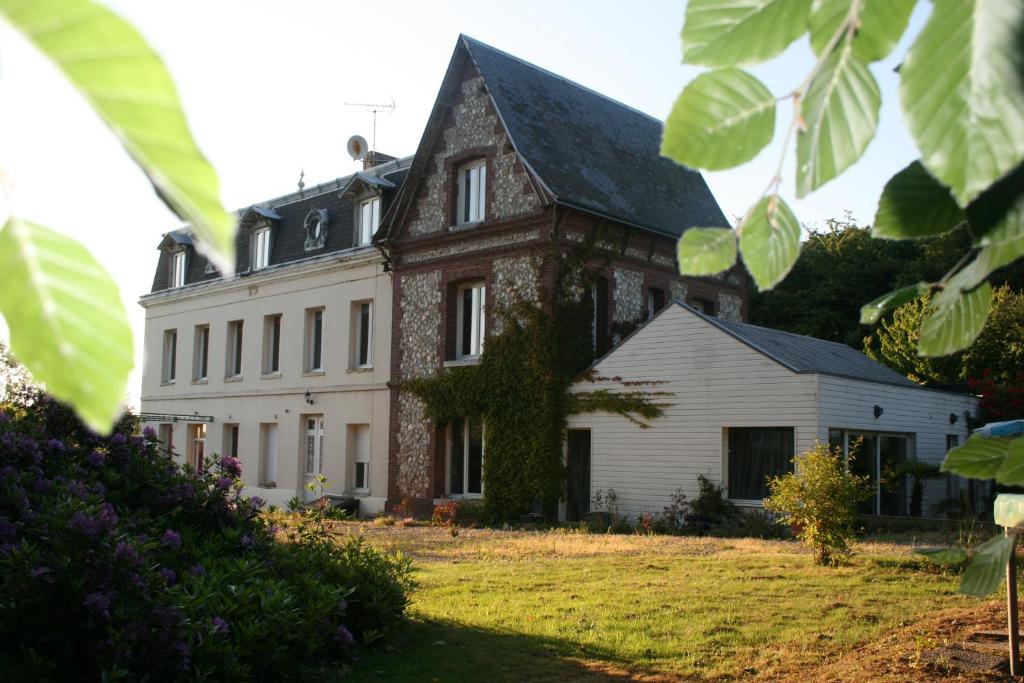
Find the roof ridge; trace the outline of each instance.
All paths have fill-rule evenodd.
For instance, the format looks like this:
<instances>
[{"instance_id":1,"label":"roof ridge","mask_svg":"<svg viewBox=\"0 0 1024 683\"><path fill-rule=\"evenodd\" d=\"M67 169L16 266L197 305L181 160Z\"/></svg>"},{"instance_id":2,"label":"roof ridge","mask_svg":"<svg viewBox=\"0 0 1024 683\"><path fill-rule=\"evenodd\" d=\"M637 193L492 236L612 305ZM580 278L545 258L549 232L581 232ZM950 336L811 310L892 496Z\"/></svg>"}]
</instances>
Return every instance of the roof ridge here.
<instances>
[{"instance_id":1,"label":"roof ridge","mask_svg":"<svg viewBox=\"0 0 1024 683\"><path fill-rule=\"evenodd\" d=\"M816 342L837 345L863 355L861 352L845 343L821 338L810 335L797 333L747 322L722 319L725 324L730 325L735 325L764 330L775 333L808 339Z\"/></svg>"},{"instance_id":2,"label":"roof ridge","mask_svg":"<svg viewBox=\"0 0 1024 683\"><path fill-rule=\"evenodd\" d=\"M460 40L464 41L471 50L471 43L492 51L504 57L552 77L609 102L641 115L660 125L664 125L660 119L623 102L566 77L532 63L522 58L495 47L465 34L460 34Z\"/></svg>"}]
</instances>

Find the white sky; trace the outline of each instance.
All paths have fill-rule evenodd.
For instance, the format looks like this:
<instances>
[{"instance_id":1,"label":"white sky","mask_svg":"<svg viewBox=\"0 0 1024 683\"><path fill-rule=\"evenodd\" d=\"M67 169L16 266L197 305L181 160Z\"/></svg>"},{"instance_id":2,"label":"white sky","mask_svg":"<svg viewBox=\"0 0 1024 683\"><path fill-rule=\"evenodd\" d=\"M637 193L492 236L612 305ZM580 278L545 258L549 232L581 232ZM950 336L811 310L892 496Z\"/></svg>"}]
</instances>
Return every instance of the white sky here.
<instances>
[{"instance_id":1,"label":"white sky","mask_svg":"<svg viewBox=\"0 0 1024 683\"><path fill-rule=\"evenodd\" d=\"M377 147L382 153L413 154L460 31L662 119L683 86L702 70L681 65L679 35L686 4L677 0L650 0L629 4L613 0L524 0L510 7L491 2L393 0L387 3L316 0L239 0L155 2L111 1L107 3L134 23L163 57L176 80L194 135L220 175L223 199L229 210L295 190L300 170L305 169L307 186L352 172L358 166L345 154L345 141L355 132L371 138L371 115L344 102L396 101L396 112L378 120ZM4 218L9 211L81 239L117 279L135 331L137 366L129 386L128 401L137 407L141 374L143 313L136 300L151 287L160 235L178 225L118 143L53 67L5 25L0 31L0 167L15 186L10 206L0 206ZM910 43L906 36L890 58L871 67L884 95L879 134L855 167L805 200L794 201L791 151L782 190L804 225L818 225L848 209L859 222L870 223L883 183L917 156L899 114L895 67ZM753 161L737 169L705 175L727 217L741 216L773 174L790 109L786 103L779 108L776 142ZM797 86L811 66L811 54L805 38L772 63L751 69L779 96ZM926 19L928 3L920 3L907 34L915 34ZM0 339L8 335L0 322Z\"/></svg>"}]
</instances>

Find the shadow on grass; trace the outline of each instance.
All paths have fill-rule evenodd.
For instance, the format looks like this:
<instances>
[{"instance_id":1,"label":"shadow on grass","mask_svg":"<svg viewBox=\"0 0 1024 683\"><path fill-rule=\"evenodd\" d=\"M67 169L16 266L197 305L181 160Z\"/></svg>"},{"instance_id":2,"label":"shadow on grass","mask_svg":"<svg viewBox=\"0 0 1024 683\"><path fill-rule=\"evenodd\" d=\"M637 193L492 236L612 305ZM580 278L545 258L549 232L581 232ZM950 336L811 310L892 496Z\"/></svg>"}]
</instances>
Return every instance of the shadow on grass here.
<instances>
[{"instance_id":1,"label":"shadow on grass","mask_svg":"<svg viewBox=\"0 0 1024 683\"><path fill-rule=\"evenodd\" d=\"M645 671L621 662L618 655L598 647L584 646L553 638L506 633L434 620L414 619L387 636L385 642L359 652L358 657L345 681L368 681L507 682L533 682L586 683L641 681L648 683L688 680Z\"/></svg>"}]
</instances>

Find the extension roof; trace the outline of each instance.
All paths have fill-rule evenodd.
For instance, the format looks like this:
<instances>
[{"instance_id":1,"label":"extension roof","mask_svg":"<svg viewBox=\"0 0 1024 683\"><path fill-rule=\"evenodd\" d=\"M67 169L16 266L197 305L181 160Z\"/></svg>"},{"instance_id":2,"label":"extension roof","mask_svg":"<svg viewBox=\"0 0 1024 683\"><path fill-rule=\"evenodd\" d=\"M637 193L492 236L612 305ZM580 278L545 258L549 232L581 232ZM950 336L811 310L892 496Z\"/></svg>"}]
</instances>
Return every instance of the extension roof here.
<instances>
[{"instance_id":1,"label":"extension roof","mask_svg":"<svg viewBox=\"0 0 1024 683\"><path fill-rule=\"evenodd\" d=\"M675 304L700 317L748 346L797 373L820 374L897 386L921 388L920 386L894 370L870 359L863 354L844 344L740 322L727 320L703 314L678 300Z\"/></svg>"}]
</instances>

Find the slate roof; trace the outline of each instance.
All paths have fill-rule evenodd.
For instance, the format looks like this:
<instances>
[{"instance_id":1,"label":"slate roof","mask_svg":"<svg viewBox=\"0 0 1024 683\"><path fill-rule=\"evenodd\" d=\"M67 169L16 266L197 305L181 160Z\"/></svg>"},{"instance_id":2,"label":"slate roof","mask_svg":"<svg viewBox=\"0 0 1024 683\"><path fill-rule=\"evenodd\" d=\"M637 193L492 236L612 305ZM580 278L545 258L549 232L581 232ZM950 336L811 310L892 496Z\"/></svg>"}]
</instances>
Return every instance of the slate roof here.
<instances>
[{"instance_id":1,"label":"slate roof","mask_svg":"<svg viewBox=\"0 0 1024 683\"><path fill-rule=\"evenodd\" d=\"M813 373L898 386L920 388L920 386L889 367L873 361L863 354L844 344L719 318L703 314L677 300L675 304L700 317L747 345L798 373Z\"/></svg>"},{"instance_id":2,"label":"slate roof","mask_svg":"<svg viewBox=\"0 0 1024 683\"><path fill-rule=\"evenodd\" d=\"M660 156L661 121L580 85L471 38L459 36L481 74L516 150L545 186L552 192L557 202L677 238L689 226L730 226L700 173Z\"/></svg>"}]
</instances>

